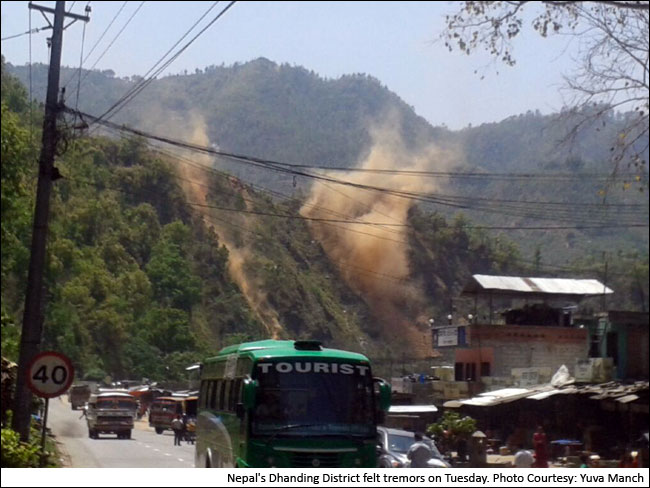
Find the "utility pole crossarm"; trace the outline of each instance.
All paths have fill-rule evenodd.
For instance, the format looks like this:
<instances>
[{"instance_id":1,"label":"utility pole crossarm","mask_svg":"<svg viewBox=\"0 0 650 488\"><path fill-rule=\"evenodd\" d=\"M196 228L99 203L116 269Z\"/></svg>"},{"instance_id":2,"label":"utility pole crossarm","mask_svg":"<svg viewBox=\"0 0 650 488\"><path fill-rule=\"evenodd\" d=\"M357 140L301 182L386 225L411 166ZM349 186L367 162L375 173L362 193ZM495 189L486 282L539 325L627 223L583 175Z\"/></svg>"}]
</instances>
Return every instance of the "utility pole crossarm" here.
<instances>
[{"instance_id":1,"label":"utility pole crossarm","mask_svg":"<svg viewBox=\"0 0 650 488\"><path fill-rule=\"evenodd\" d=\"M31 2L28 5L30 9L40 10L39 11L48 13L55 14L55 9L43 6L39 6ZM65 12L64 15L65 17L69 17L75 20L81 20L87 22L91 19L88 16L80 15L69 12Z\"/></svg>"}]
</instances>

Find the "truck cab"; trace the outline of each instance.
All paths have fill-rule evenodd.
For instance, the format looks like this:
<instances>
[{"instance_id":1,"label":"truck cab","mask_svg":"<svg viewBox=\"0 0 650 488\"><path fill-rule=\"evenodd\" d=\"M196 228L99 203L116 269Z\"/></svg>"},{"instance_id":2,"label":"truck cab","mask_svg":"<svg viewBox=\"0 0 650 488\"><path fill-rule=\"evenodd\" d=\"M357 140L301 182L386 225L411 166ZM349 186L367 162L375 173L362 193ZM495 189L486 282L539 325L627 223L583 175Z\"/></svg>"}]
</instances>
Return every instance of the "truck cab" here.
<instances>
[{"instance_id":1,"label":"truck cab","mask_svg":"<svg viewBox=\"0 0 650 488\"><path fill-rule=\"evenodd\" d=\"M89 401L86 413L89 437L95 439L99 438L99 434L115 433L119 439L130 439L133 427L137 409L137 401L133 396L127 393L115 392L104 392L96 395L92 395Z\"/></svg>"}]
</instances>

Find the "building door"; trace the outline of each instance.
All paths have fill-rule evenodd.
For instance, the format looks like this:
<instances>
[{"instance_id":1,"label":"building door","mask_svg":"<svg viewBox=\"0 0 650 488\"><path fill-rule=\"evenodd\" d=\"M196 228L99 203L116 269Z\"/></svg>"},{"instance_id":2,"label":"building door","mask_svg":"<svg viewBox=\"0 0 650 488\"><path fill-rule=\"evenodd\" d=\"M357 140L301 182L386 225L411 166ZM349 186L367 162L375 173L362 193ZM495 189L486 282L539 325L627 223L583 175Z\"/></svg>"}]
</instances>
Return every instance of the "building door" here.
<instances>
[{"instance_id":1,"label":"building door","mask_svg":"<svg viewBox=\"0 0 650 488\"><path fill-rule=\"evenodd\" d=\"M617 332L608 332L607 334L606 353L607 351L606 357L612 357L615 365L619 364L618 363L618 336Z\"/></svg>"}]
</instances>

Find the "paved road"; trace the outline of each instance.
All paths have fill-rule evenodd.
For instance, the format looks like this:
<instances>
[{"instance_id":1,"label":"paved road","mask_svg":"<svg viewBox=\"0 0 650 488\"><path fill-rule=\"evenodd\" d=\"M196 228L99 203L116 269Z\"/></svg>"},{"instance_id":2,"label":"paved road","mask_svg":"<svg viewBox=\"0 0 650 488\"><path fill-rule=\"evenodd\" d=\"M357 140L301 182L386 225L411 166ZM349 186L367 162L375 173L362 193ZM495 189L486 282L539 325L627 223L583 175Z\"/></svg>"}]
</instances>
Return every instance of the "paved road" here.
<instances>
[{"instance_id":1,"label":"paved road","mask_svg":"<svg viewBox=\"0 0 650 488\"><path fill-rule=\"evenodd\" d=\"M122 439L118 440L115 435L101 435L99 439L89 439L85 419L80 419L81 410L72 411L66 395L50 400L48 425L71 459L71 467L77 468L88 467L128 468L185 468L194 466L194 446L184 443L180 446L173 446L173 435L169 430L160 435L156 434L145 422L136 422L136 426L132 433L132 439L128 440Z\"/></svg>"}]
</instances>

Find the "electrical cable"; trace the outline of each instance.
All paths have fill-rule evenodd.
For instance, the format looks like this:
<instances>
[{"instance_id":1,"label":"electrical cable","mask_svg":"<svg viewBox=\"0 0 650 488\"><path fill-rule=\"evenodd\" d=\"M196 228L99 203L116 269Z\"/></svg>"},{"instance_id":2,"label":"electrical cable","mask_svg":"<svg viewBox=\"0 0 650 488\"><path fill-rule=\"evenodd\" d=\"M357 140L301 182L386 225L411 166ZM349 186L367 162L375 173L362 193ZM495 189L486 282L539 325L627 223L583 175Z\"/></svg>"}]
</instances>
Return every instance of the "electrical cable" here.
<instances>
[{"instance_id":1,"label":"electrical cable","mask_svg":"<svg viewBox=\"0 0 650 488\"><path fill-rule=\"evenodd\" d=\"M586 203L582 205L573 203L553 202L528 202L524 201L488 199L404 191L362 184L334 178L321 174L295 170L289 164L219 151L214 149L155 135L109 122L87 114L82 114L94 122L122 131L182 148L222 157L231 160L288 174L300 176L361 189L380 192L411 200L453 207L541 220L550 220L562 222L574 222L578 220L584 225L614 224L614 222L602 221L603 216L593 216L582 209L602 209L596 204ZM614 217L617 225L624 224L639 226L639 222L621 219L621 215L626 214L642 216L648 215L646 209L636 210L641 206L634 204L620 204ZM567 205L567 209L545 208L550 205ZM67 108L70 113L76 113ZM531 207L537 204L537 208Z\"/></svg>"},{"instance_id":2,"label":"electrical cable","mask_svg":"<svg viewBox=\"0 0 650 488\"><path fill-rule=\"evenodd\" d=\"M234 5L235 1L231 1L220 13L188 42L160 67L146 80L142 82L136 87L130 91L116 102L99 117L99 120L108 120L118 113L123 107L131 101L145 88L161 73L169 66L199 37L218 20Z\"/></svg>"}]
</instances>

